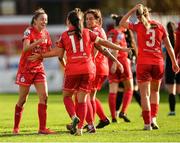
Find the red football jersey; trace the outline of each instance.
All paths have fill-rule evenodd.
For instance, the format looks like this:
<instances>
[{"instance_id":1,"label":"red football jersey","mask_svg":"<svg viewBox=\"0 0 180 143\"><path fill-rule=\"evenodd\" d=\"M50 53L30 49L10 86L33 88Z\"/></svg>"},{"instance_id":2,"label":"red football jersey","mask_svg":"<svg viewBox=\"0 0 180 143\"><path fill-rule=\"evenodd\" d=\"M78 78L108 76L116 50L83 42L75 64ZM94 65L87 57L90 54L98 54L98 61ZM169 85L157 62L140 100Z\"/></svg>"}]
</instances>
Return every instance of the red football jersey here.
<instances>
[{"instance_id":1,"label":"red football jersey","mask_svg":"<svg viewBox=\"0 0 180 143\"><path fill-rule=\"evenodd\" d=\"M24 33L23 40L27 39L31 41L29 42L32 43L37 40L41 38L42 36L48 38L44 41L46 42L41 43L37 46L31 50L26 51L26 53L23 49L21 56L19 66L18 72L24 73L25 72L38 72L44 70L44 69L43 65L42 60L32 61L28 60L28 57L32 55L34 53L44 53L50 50L52 44L50 36L47 30L45 29L40 32L34 27L28 27L25 31Z\"/></svg>"},{"instance_id":2,"label":"red football jersey","mask_svg":"<svg viewBox=\"0 0 180 143\"><path fill-rule=\"evenodd\" d=\"M93 50L92 43L93 42L96 40L97 36L96 34L91 31L87 29L83 29L82 34L82 38L80 41L78 38L75 34L75 32L74 27L70 27L67 31L63 32L60 38L56 43L59 48L64 48L66 52L67 63L65 69L65 74L68 75L86 74L89 73L95 74L96 70L95 65L93 61L92 50Z\"/></svg>"},{"instance_id":3,"label":"red football jersey","mask_svg":"<svg viewBox=\"0 0 180 143\"><path fill-rule=\"evenodd\" d=\"M108 75L109 73L108 58L105 56L100 52L99 51L95 59L96 69L96 75ZM93 32L98 36L104 39L107 39L105 31L101 27L97 27L93 29Z\"/></svg>"},{"instance_id":4,"label":"red football jersey","mask_svg":"<svg viewBox=\"0 0 180 143\"><path fill-rule=\"evenodd\" d=\"M123 30L124 29L114 29L110 30L107 34L108 40L114 43L119 43L119 45L123 48L127 48L126 38L124 33ZM128 57L128 53L126 52L119 51L118 54L118 58L117 56L118 59L123 58L127 58Z\"/></svg>"},{"instance_id":5,"label":"red football jersey","mask_svg":"<svg viewBox=\"0 0 180 143\"><path fill-rule=\"evenodd\" d=\"M145 26L140 22L136 24L132 24L132 23L129 24L129 28L137 33L138 49L138 54L137 63L140 64L155 64L153 65L159 64L163 64L164 60L163 59L163 55L161 47L162 41L167 35L167 34L163 26L155 21L149 21L152 26L153 27L147 30L146 30Z\"/></svg>"}]
</instances>

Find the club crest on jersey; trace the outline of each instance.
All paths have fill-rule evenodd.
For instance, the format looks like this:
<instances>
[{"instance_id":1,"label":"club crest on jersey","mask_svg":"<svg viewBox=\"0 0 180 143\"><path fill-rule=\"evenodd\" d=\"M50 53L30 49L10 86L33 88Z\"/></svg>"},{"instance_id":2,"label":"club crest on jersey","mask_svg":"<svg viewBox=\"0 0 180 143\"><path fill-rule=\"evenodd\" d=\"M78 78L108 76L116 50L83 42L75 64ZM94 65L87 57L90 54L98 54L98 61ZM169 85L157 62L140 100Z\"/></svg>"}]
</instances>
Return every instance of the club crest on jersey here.
<instances>
[{"instance_id":1,"label":"club crest on jersey","mask_svg":"<svg viewBox=\"0 0 180 143\"><path fill-rule=\"evenodd\" d=\"M20 81L23 82L25 82L25 79L23 75L21 78L20 76Z\"/></svg>"},{"instance_id":2,"label":"club crest on jersey","mask_svg":"<svg viewBox=\"0 0 180 143\"><path fill-rule=\"evenodd\" d=\"M30 31L31 30L27 29L24 31L24 35L25 37L30 35Z\"/></svg>"}]
</instances>

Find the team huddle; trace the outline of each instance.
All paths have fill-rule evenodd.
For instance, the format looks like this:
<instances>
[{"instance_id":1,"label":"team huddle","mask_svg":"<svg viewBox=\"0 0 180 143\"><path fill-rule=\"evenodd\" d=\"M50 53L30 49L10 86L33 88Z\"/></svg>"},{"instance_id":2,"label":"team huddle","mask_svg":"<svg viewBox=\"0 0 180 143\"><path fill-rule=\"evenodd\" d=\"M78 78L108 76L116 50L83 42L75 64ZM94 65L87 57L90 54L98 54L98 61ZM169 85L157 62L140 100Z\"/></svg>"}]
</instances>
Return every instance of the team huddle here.
<instances>
[{"instance_id":1,"label":"team huddle","mask_svg":"<svg viewBox=\"0 0 180 143\"><path fill-rule=\"evenodd\" d=\"M55 134L56 132L46 127L47 113L47 101L48 97L46 77L42 59L56 56L64 67L63 96L64 105L67 112L72 121L67 127L71 134L78 135L83 135L83 128L86 128L88 133L95 133L97 129L103 128L111 123L104 111L101 102L95 95L101 88L107 78L109 82L109 92L108 101L112 122L116 123L118 116L126 122L131 122L127 115L127 111L134 93L136 93L136 98L142 109L142 115L144 122L144 130L159 129L156 119L158 113L159 101L159 91L164 72L164 60L161 45L163 41L172 63L172 69L174 73L179 73L179 67L172 47L165 29L162 25L155 21L150 19L148 8L140 4L132 8L125 16L119 16L114 14L110 17L114 18L115 26L110 30L106 34L102 27L102 16L100 10L96 9L89 9L83 13L78 7L67 14L66 23L68 30L62 33L60 37L56 42L54 48L51 48L52 44L50 36L46 28L48 18L46 12L41 8L36 10L32 19L31 24L24 32L22 53L16 78L16 82L19 86L19 98L15 107L13 134L19 134L20 130L20 123L23 111L23 107L28 97L30 87L33 83L39 98L38 108L39 126L38 134ZM119 83L123 84L122 106L119 113L119 108L115 103L119 104L117 94L119 90ZM137 56L136 65L136 80L133 75L132 68L132 63L129 57L132 53ZM139 21L138 23L132 23L127 20L135 13ZM134 81L138 81L137 82L141 97L137 94ZM95 126L95 119L96 113L101 121ZM132 31L137 34L137 49ZM128 40L126 32L129 36Z\"/></svg>"}]
</instances>

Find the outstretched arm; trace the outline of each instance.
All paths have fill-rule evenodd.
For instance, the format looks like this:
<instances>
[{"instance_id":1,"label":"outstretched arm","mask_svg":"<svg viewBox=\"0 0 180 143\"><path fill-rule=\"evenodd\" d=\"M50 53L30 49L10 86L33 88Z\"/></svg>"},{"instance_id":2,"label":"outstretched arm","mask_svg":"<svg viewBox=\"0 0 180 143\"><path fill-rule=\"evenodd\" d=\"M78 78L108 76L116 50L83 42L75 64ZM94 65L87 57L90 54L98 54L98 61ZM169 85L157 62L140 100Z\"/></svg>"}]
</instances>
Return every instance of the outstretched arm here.
<instances>
[{"instance_id":1,"label":"outstretched arm","mask_svg":"<svg viewBox=\"0 0 180 143\"><path fill-rule=\"evenodd\" d=\"M64 52L64 50L65 49L56 47L51 50L51 51L44 53L38 54L40 53L33 53L35 54L31 56L30 55L28 59L32 61L34 61L40 59L52 57L56 57L57 56L61 58L63 58Z\"/></svg>"},{"instance_id":2,"label":"outstretched arm","mask_svg":"<svg viewBox=\"0 0 180 143\"><path fill-rule=\"evenodd\" d=\"M95 41L96 44L106 47L111 48L109 49L120 50L126 52L131 52L131 48L123 48L118 45L115 44L107 40L103 39L99 37L97 37Z\"/></svg>"},{"instance_id":3,"label":"outstretched arm","mask_svg":"<svg viewBox=\"0 0 180 143\"><path fill-rule=\"evenodd\" d=\"M121 71L122 74L124 70L122 65L117 59L113 54L112 56L112 53L106 48L102 46L95 45L95 48L100 51L100 52L111 60L116 63Z\"/></svg>"}]
</instances>

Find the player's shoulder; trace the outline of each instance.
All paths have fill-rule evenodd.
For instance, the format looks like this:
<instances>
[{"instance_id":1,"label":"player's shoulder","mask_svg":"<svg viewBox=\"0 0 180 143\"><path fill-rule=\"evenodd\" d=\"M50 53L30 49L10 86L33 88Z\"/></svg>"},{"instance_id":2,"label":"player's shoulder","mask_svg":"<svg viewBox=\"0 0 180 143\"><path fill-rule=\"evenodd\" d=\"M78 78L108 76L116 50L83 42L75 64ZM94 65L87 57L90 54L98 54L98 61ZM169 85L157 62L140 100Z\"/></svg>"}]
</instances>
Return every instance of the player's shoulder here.
<instances>
[{"instance_id":1,"label":"player's shoulder","mask_svg":"<svg viewBox=\"0 0 180 143\"><path fill-rule=\"evenodd\" d=\"M93 32L93 31L87 28L83 28L82 31L85 32L91 32L89 31Z\"/></svg>"},{"instance_id":2,"label":"player's shoulder","mask_svg":"<svg viewBox=\"0 0 180 143\"><path fill-rule=\"evenodd\" d=\"M153 20L151 20L150 23L151 23L151 27L154 28L164 29L164 27L160 22Z\"/></svg>"},{"instance_id":3,"label":"player's shoulder","mask_svg":"<svg viewBox=\"0 0 180 143\"><path fill-rule=\"evenodd\" d=\"M33 29L33 28L34 27L30 26L26 28L24 32L24 35L25 37L30 35L32 33Z\"/></svg>"},{"instance_id":4,"label":"player's shoulder","mask_svg":"<svg viewBox=\"0 0 180 143\"><path fill-rule=\"evenodd\" d=\"M101 32L101 29L99 27L95 27L94 29L93 27L93 32L97 34L98 36Z\"/></svg>"}]
</instances>

